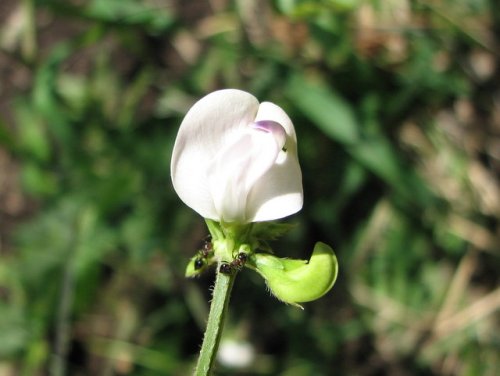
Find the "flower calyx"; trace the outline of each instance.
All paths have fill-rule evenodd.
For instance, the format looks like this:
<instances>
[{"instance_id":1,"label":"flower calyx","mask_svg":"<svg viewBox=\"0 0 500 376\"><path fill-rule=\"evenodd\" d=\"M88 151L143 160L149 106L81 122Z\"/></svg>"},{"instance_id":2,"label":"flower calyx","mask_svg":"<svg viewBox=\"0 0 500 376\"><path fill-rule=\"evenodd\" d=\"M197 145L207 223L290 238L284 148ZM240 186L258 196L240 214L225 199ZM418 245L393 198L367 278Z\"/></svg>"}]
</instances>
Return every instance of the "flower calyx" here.
<instances>
[{"instance_id":1,"label":"flower calyx","mask_svg":"<svg viewBox=\"0 0 500 376\"><path fill-rule=\"evenodd\" d=\"M281 258L269 252L261 252L262 245L268 247L267 240L274 239L280 234L290 228L290 226L277 223L268 223L267 232L264 224L257 226L234 226L221 224L207 219L211 233L210 241L206 240L203 246L189 262L186 271L186 277L198 276L211 265L217 264L217 272L228 275L237 273L246 267L255 271L263 277L271 293L278 299L286 303L302 308L301 303L312 301L321 297L331 290L336 280L338 272L338 266L337 259L331 247L321 242L317 242L309 260Z\"/></svg>"}]
</instances>

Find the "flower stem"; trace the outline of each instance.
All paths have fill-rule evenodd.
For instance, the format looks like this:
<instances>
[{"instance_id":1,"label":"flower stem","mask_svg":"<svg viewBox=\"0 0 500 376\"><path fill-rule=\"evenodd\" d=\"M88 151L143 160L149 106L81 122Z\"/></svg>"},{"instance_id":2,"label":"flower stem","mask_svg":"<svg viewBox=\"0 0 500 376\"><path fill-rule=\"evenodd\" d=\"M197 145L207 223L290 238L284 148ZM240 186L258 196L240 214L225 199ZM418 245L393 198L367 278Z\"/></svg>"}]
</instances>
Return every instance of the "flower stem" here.
<instances>
[{"instance_id":1,"label":"flower stem","mask_svg":"<svg viewBox=\"0 0 500 376\"><path fill-rule=\"evenodd\" d=\"M236 273L226 274L219 272L217 267L217 273L208 320L207 326L195 373L195 376L205 376L210 374L218 349L225 317L229 303L231 290L235 279Z\"/></svg>"}]
</instances>

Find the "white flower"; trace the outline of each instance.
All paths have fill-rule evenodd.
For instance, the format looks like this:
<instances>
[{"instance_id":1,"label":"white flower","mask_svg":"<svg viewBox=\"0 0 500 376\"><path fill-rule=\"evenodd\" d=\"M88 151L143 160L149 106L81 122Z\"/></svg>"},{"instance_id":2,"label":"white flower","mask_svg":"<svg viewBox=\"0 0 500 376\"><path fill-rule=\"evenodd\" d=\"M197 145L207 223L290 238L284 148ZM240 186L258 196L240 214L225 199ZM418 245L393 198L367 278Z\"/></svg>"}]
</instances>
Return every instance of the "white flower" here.
<instances>
[{"instance_id":1,"label":"white flower","mask_svg":"<svg viewBox=\"0 0 500 376\"><path fill-rule=\"evenodd\" d=\"M200 100L188 111L180 127L174 146L171 164L171 175L174 188L184 203L206 218L218 221L244 223L273 220L290 215L300 210L303 203L302 180L297 154L297 144L295 132L292 122L285 112L277 105L267 102L259 103L255 97L244 91L233 89L226 89L211 93Z\"/></svg>"}]
</instances>

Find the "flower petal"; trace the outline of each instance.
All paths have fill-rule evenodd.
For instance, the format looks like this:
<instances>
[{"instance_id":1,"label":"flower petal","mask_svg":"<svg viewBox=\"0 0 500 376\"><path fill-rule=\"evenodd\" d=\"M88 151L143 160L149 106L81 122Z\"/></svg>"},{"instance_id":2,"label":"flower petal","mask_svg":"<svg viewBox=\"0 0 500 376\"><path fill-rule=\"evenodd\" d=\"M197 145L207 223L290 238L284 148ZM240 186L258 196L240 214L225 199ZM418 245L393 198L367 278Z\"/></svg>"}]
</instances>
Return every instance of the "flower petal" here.
<instances>
[{"instance_id":1,"label":"flower petal","mask_svg":"<svg viewBox=\"0 0 500 376\"><path fill-rule=\"evenodd\" d=\"M257 113L259 106L257 99L249 93L234 89L226 89L211 93L199 100L187 113L180 127L173 150L171 165L171 176L174 188L183 202L204 217L209 219L220 220L220 216L214 204L207 174L216 156L230 140L234 140L235 135L244 131L248 125L253 122Z\"/></svg>"},{"instance_id":2,"label":"flower petal","mask_svg":"<svg viewBox=\"0 0 500 376\"><path fill-rule=\"evenodd\" d=\"M238 139L231 142L217 155L208 173L214 205L222 220L226 222L238 222L243 223L250 222L247 208L249 195L256 183L274 164L286 138L285 130L277 123L270 121L251 123Z\"/></svg>"},{"instance_id":3,"label":"flower petal","mask_svg":"<svg viewBox=\"0 0 500 376\"><path fill-rule=\"evenodd\" d=\"M248 93L233 89L226 89L209 94L196 103L187 114L181 125L174 147L171 165L171 173L174 189L185 203L204 217L215 220L246 222L273 220L292 214L301 209L303 200L301 174L297 156L296 137L292 122L281 108L269 102L264 102L259 106L257 99Z\"/></svg>"},{"instance_id":4,"label":"flower petal","mask_svg":"<svg viewBox=\"0 0 500 376\"><path fill-rule=\"evenodd\" d=\"M263 120L268 120L276 122L280 124L284 128L287 135L287 149L293 148L296 154L296 150L297 140L295 130L293 124L291 120L284 110L280 107L272 103L268 102L262 102L259 106L257 114L255 117L256 122Z\"/></svg>"},{"instance_id":5,"label":"flower petal","mask_svg":"<svg viewBox=\"0 0 500 376\"><path fill-rule=\"evenodd\" d=\"M287 115L280 107L269 102L264 102L259 106L259 110L256 116L256 121L271 121L279 123L286 131L286 141L283 150L280 151L276 161L270 169L257 181L256 181L248 198L247 209L249 221L255 222L279 219L295 213L301 209L303 204L303 200L302 177L297 154L297 144L295 131L292 123L290 119Z\"/></svg>"}]
</instances>

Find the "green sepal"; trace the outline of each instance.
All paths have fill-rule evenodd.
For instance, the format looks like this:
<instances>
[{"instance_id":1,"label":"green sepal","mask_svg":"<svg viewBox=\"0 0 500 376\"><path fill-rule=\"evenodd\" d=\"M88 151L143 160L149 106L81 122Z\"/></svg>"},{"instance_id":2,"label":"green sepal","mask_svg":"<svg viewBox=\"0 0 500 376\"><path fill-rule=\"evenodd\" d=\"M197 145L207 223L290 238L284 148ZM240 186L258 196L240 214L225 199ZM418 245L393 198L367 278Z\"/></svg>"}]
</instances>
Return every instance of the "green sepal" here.
<instances>
[{"instance_id":1,"label":"green sepal","mask_svg":"<svg viewBox=\"0 0 500 376\"><path fill-rule=\"evenodd\" d=\"M319 241L315 246L313 252L309 261L303 260L279 258L271 254L263 253L257 253L252 256L252 265L255 269L265 280L273 295L280 300L286 303L301 307L298 303L313 301L325 295L333 286L337 277L338 271L338 266L337 259L331 247Z\"/></svg>"},{"instance_id":2,"label":"green sepal","mask_svg":"<svg viewBox=\"0 0 500 376\"><path fill-rule=\"evenodd\" d=\"M211 236L214 241L219 239L223 239L224 237L224 233L219 222L210 219L204 218Z\"/></svg>"},{"instance_id":3,"label":"green sepal","mask_svg":"<svg viewBox=\"0 0 500 376\"><path fill-rule=\"evenodd\" d=\"M277 222L257 222L253 224L252 235L260 241L266 241L275 240L281 237L291 230L292 228L296 227L296 224L285 223Z\"/></svg>"},{"instance_id":4,"label":"green sepal","mask_svg":"<svg viewBox=\"0 0 500 376\"><path fill-rule=\"evenodd\" d=\"M252 232L252 236L254 248L267 253L273 253L273 250L269 243L271 241L278 239L284 235L297 225L294 224L278 222L275 221L271 222L258 222L253 224Z\"/></svg>"}]
</instances>

